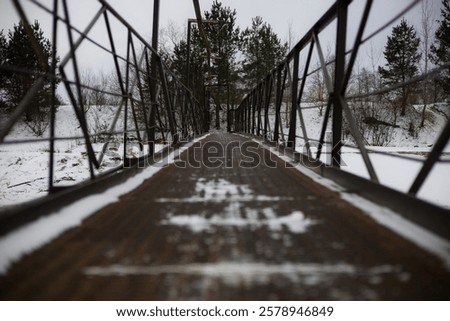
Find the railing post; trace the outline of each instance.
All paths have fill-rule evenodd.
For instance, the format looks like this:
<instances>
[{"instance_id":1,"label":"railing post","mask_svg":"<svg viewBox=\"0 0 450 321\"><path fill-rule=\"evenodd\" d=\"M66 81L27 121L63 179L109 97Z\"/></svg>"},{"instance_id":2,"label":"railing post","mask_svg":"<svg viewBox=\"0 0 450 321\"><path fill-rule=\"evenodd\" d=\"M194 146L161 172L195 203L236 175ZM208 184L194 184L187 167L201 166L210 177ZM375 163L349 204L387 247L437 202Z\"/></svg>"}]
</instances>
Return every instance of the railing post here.
<instances>
[{"instance_id":1,"label":"railing post","mask_svg":"<svg viewBox=\"0 0 450 321\"><path fill-rule=\"evenodd\" d=\"M252 109L253 91L247 101L247 106L246 104L247 109L247 113L246 117L247 122L246 127L247 127L246 132L249 133L251 132L251 115Z\"/></svg>"},{"instance_id":2,"label":"railing post","mask_svg":"<svg viewBox=\"0 0 450 321\"><path fill-rule=\"evenodd\" d=\"M254 92L252 91L248 100L247 105L247 133L251 133L252 123L252 114L253 102Z\"/></svg>"},{"instance_id":3,"label":"railing post","mask_svg":"<svg viewBox=\"0 0 450 321\"><path fill-rule=\"evenodd\" d=\"M341 90L343 86L345 75L345 58L346 44L347 24L348 0L338 0L337 5L337 26L336 49L335 78L333 101L334 103L332 122L333 141L332 142L332 165L335 167L340 167L341 159L342 129L343 109L340 97Z\"/></svg>"},{"instance_id":4,"label":"railing post","mask_svg":"<svg viewBox=\"0 0 450 321\"><path fill-rule=\"evenodd\" d=\"M151 99L151 108L149 116L149 126L150 130L148 139L150 143L149 146L150 147L149 154L154 155L155 134L157 99L156 94L156 90L157 82L156 84L157 74L157 60L156 53L152 53L151 60L151 76L150 91ZM159 6L160 0L154 0L153 16L152 39L152 47L157 53L158 47L159 21Z\"/></svg>"},{"instance_id":5,"label":"railing post","mask_svg":"<svg viewBox=\"0 0 450 321\"><path fill-rule=\"evenodd\" d=\"M236 111L235 113L236 121L236 130L237 132L241 132L242 130L242 125L241 127L242 121L242 116L241 118L242 113L242 109L241 104Z\"/></svg>"},{"instance_id":6,"label":"railing post","mask_svg":"<svg viewBox=\"0 0 450 321\"><path fill-rule=\"evenodd\" d=\"M241 132L245 132L245 106L246 102L245 99L241 106L240 111L240 130Z\"/></svg>"},{"instance_id":7,"label":"railing post","mask_svg":"<svg viewBox=\"0 0 450 321\"><path fill-rule=\"evenodd\" d=\"M280 65L277 69L276 74L277 72L276 87L276 103L275 110L276 108L275 115L274 133L273 140L278 143L279 138L279 131L280 113L282 97L282 65Z\"/></svg>"},{"instance_id":8,"label":"railing post","mask_svg":"<svg viewBox=\"0 0 450 321\"><path fill-rule=\"evenodd\" d=\"M242 131L245 132L246 132L246 124L247 104L247 100L245 100L243 105L242 106L241 116L242 118L241 123Z\"/></svg>"},{"instance_id":9,"label":"railing post","mask_svg":"<svg viewBox=\"0 0 450 321\"><path fill-rule=\"evenodd\" d=\"M231 114L230 105L230 88L229 81L227 81L227 132L231 132L231 125L230 112Z\"/></svg>"},{"instance_id":10,"label":"railing post","mask_svg":"<svg viewBox=\"0 0 450 321\"><path fill-rule=\"evenodd\" d=\"M295 46L293 53L294 57L294 62L292 78L291 89L291 115L289 132L287 146L291 148L295 149L296 133L297 106L298 92L298 84L299 62L299 49Z\"/></svg>"},{"instance_id":11,"label":"railing post","mask_svg":"<svg viewBox=\"0 0 450 321\"><path fill-rule=\"evenodd\" d=\"M265 81L261 83L258 90L258 95L257 114L257 126L256 135L259 136L260 136L261 132L261 118L262 106L263 88L264 84L265 86Z\"/></svg>"},{"instance_id":12,"label":"railing post","mask_svg":"<svg viewBox=\"0 0 450 321\"><path fill-rule=\"evenodd\" d=\"M170 94L167 79L161 58L158 58L158 64L162 90L163 90L164 100L166 104L167 111L170 131L172 136L172 143L177 144L179 140L176 121L174 113L174 109L175 107L172 102L172 98Z\"/></svg>"},{"instance_id":13,"label":"railing post","mask_svg":"<svg viewBox=\"0 0 450 321\"><path fill-rule=\"evenodd\" d=\"M256 116L256 111L258 100L258 88L260 87L256 87L253 92L252 106L251 113L251 133L254 134L255 134Z\"/></svg>"},{"instance_id":14,"label":"railing post","mask_svg":"<svg viewBox=\"0 0 450 321\"><path fill-rule=\"evenodd\" d=\"M251 98L251 93L250 93L246 100L244 107L245 112L244 113L244 117L245 123L244 132L248 133L249 131L249 111L250 107L249 102Z\"/></svg>"},{"instance_id":15,"label":"railing post","mask_svg":"<svg viewBox=\"0 0 450 321\"><path fill-rule=\"evenodd\" d=\"M247 107L248 95L247 97L244 101L242 107L242 128L243 132L247 132Z\"/></svg>"},{"instance_id":16,"label":"railing post","mask_svg":"<svg viewBox=\"0 0 450 321\"><path fill-rule=\"evenodd\" d=\"M53 32L52 39L52 61L51 72L54 77L51 82L51 93L52 91L51 100L50 127L50 140L49 163L49 167L48 188L50 194L53 191L54 187L53 181L54 179L54 167L55 137L56 105L55 107L56 101L55 102L56 92L56 81L57 59L57 41L58 19L54 15L52 28ZM58 0L54 0L53 4L53 8L54 12L58 12Z\"/></svg>"},{"instance_id":17,"label":"railing post","mask_svg":"<svg viewBox=\"0 0 450 321\"><path fill-rule=\"evenodd\" d=\"M273 80L274 74L272 73L267 77L265 96L264 107L265 111L264 118L264 138L268 140L268 135L269 117L268 113L269 113L270 100L272 96L272 92Z\"/></svg>"}]
</instances>

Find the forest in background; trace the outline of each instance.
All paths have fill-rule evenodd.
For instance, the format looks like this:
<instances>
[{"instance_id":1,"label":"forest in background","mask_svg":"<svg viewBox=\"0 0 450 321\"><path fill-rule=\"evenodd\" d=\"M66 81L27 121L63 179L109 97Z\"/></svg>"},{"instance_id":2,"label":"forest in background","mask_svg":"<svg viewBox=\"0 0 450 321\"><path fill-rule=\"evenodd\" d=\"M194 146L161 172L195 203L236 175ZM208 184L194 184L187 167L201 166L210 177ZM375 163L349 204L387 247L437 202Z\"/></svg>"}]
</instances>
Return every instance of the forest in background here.
<instances>
[{"instance_id":1,"label":"forest in background","mask_svg":"<svg viewBox=\"0 0 450 321\"><path fill-rule=\"evenodd\" d=\"M242 30L236 23L237 11L216 0L204 14L206 20L205 29L210 45L211 54L206 56L198 25L192 23L189 50L185 33L170 25L162 30L160 53L177 77L191 89L200 102L205 94L205 84L210 85L207 98L210 103L211 127L223 127L227 117L225 106L229 95L230 108L236 107L249 89L282 61L295 41L290 32L287 41L283 41L261 17L252 18L252 25ZM347 95L363 95L427 73L434 68L448 64L450 60L450 5L448 1L442 0L440 18L436 21L429 7L434 1L424 1L421 8L422 16L418 29L405 19L393 28L378 58L375 48L370 56L365 58L366 63L358 65L354 70ZM391 141L393 129L401 127L414 138L426 124L433 125L433 115L439 113L449 118L447 101L450 93L450 72L447 68L432 77L428 77L413 85L405 85L389 92L352 101L349 105L368 144L373 145L387 145ZM4 68L0 68L0 106L3 114L11 113L36 80L38 75L50 70L54 63L51 59L52 44L44 35L37 20L27 30L21 21L7 32L0 31L0 63ZM82 97L86 109L118 104L120 99L109 96L104 92L119 92L117 80L106 73L84 69L80 76L84 85ZM30 106L24 116L23 122L39 137L48 128L51 99L51 80L47 79L35 100ZM328 94L323 73L317 71L308 78L302 103L317 105L317 115L322 116ZM329 75L333 78L334 68L332 50L328 48L326 58ZM29 37L30 29L43 55L36 55ZM285 121L289 119L288 103L286 104ZM27 69L28 73L17 72L8 65L20 70ZM57 95L55 104L61 104L63 99ZM378 65L382 54L386 64ZM318 62L313 68L320 69Z\"/></svg>"}]
</instances>

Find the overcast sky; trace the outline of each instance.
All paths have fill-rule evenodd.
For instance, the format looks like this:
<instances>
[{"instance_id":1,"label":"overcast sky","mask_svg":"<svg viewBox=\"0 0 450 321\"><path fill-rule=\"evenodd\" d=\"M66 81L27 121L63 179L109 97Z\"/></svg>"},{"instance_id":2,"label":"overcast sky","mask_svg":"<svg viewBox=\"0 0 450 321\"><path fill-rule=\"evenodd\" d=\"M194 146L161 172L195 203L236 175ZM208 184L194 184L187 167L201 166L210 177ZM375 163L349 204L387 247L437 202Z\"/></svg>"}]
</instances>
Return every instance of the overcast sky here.
<instances>
[{"instance_id":1,"label":"overcast sky","mask_svg":"<svg viewBox=\"0 0 450 321\"><path fill-rule=\"evenodd\" d=\"M243 29L251 24L251 19L256 16L260 16L273 27L274 31L286 42L290 24L297 41L332 4L335 0L222 0L223 6L228 6L237 10L237 23ZM153 0L107 0L140 34L150 41L152 22ZM192 0L160 0L160 28L164 28L170 22L175 23L181 30L185 29L187 19L195 17ZM411 0L375 0L368 27L368 33L387 21L402 8L413 1ZM94 15L99 6L97 0L68 0L70 9L71 21L82 30ZM18 17L12 5L11 0L0 0L0 29L8 30L18 21ZM22 0L30 20L39 19L44 29L47 37L51 39L50 18L34 5L29 4L27 0ZM354 0L350 10L349 19L349 28L355 32L360 19L360 14L364 5L365 0ZM102 57L93 54L86 48L84 52L80 52L80 60L84 60L88 65L96 64L102 68L108 68ZM407 20L418 28L420 24L420 5L406 15ZM381 52L387 35L391 32L391 25L378 40L374 40L376 49ZM209 10L213 0L199 0L202 11ZM103 26L93 32L106 41L105 30ZM439 18L439 12L440 0L430 0L434 3L436 20ZM60 40L60 55L64 57L65 40ZM326 46L336 36L331 36L323 41ZM53 0L40 0L49 7ZM61 39L65 38L66 33L61 32Z\"/></svg>"}]
</instances>

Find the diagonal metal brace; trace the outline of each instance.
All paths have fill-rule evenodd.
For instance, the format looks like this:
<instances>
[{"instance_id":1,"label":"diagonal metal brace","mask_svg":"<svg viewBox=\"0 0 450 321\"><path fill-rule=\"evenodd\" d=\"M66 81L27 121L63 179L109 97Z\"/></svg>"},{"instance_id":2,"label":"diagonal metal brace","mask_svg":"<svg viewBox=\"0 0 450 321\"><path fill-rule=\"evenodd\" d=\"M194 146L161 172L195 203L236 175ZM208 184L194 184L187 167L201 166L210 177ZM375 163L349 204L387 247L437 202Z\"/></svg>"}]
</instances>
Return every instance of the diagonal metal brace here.
<instances>
[{"instance_id":1,"label":"diagonal metal brace","mask_svg":"<svg viewBox=\"0 0 450 321\"><path fill-rule=\"evenodd\" d=\"M363 137L358 128L355 120L351 111L350 110L348 105L344 98L340 94L339 99L348 122L350 127L350 131L352 135L355 139L357 145L360 151L367 169L371 180L379 184L379 181L372 163L369 157L368 152L365 146Z\"/></svg>"}]
</instances>

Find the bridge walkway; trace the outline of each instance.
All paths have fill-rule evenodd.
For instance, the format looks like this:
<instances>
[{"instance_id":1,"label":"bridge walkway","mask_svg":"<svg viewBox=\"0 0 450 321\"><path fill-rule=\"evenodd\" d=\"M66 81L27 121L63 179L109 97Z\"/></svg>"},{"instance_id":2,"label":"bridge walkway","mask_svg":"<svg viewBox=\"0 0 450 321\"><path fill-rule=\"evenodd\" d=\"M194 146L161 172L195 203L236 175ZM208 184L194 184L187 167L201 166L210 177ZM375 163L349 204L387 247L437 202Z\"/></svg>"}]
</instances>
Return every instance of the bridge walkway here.
<instances>
[{"instance_id":1,"label":"bridge walkway","mask_svg":"<svg viewBox=\"0 0 450 321\"><path fill-rule=\"evenodd\" d=\"M320 185L262 147L256 142L238 135L222 133L212 133L183 153L178 161L162 169L136 189L88 218L81 224L14 264L6 275L0 277L0 299L17 300L273 300L361 300L374 299L383 300L450 299L450 275L439 259L376 222L356 207L342 199L339 193Z\"/></svg>"}]
</instances>

